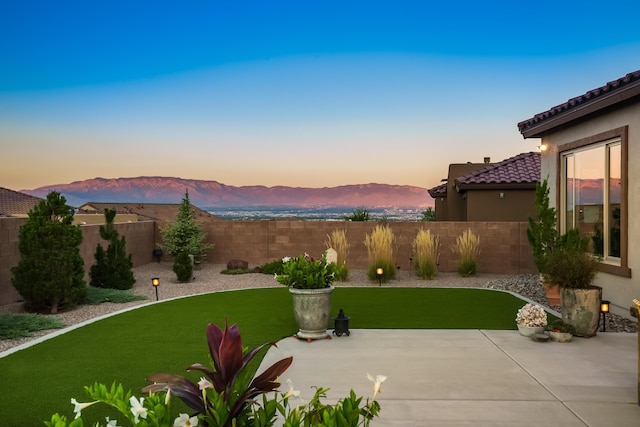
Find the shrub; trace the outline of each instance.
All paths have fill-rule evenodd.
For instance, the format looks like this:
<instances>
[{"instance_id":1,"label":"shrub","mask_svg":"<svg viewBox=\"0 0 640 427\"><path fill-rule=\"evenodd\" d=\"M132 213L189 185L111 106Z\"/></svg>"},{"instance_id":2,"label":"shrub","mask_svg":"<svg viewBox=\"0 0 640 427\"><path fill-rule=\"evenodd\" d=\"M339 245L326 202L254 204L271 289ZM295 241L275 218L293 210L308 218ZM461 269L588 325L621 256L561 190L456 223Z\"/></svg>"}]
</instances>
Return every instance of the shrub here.
<instances>
[{"instance_id":1,"label":"shrub","mask_svg":"<svg viewBox=\"0 0 640 427\"><path fill-rule=\"evenodd\" d=\"M0 340L20 338L23 337L32 337L32 332L50 329L59 329L65 326L58 317L45 316L31 313L32 314L0 314Z\"/></svg>"},{"instance_id":2,"label":"shrub","mask_svg":"<svg viewBox=\"0 0 640 427\"><path fill-rule=\"evenodd\" d=\"M364 243L367 249L368 257L368 262L367 277L372 281L380 281L385 282L391 279L395 278L396 270L394 262L394 251L393 251L395 239L393 232L388 225L377 225L370 234L366 234ZM379 268L383 268L383 274L380 279L375 271Z\"/></svg>"},{"instance_id":3,"label":"shrub","mask_svg":"<svg viewBox=\"0 0 640 427\"><path fill-rule=\"evenodd\" d=\"M464 277L474 276L477 274L478 264L477 258L480 252L480 238L473 233L471 229L467 229L462 235L457 237L456 242L452 250L459 258L459 263L457 269L458 274Z\"/></svg>"},{"instance_id":4,"label":"shrub","mask_svg":"<svg viewBox=\"0 0 640 427\"><path fill-rule=\"evenodd\" d=\"M193 264L192 259L187 252L181 252L176 256L173 268L173 270L176 275L179 282L185 283L190 281L193 277Z\"/></svg>"},{"instance_id":5,"label":"shrub","mask_svg":"<svg viewBox=\"0 0 640 427\"><path fill-rule=\"evenodd\" d=\"M436 217L436 213L434 209L432 207L428 207L425 211L422 212L422 216L419 220L423 222L428 222L435 221Z\"/></svg>"},{"instance_id":6,"label":"shrub","mask_svg":"<svg viewBox=\"0 0 640 427\"><path fill-rule=\"evenodd\" d=\"M439 237L431 234L430 230L420 229L413 242L413 253L415 262L414 266L417 276L424 279L434 279L437 275L438 271L439 249Z\"/></svg>"},{"instance_id":7,"label":"shrub","mask_svg":"<svg viewBox=\"0 0 640 427\"><path fill-rule=\"evenodd\" d=\"M135 301L144 300L148 297L133 294L128 290L108 289L93 287L89 287L86 294L81 303L87 305L98 305L106 302L117 303L125 303Z\"/></svg>"},{"instance_id":8,"label":"shrub","mask_svg":"<svg viewBox=\"0 0 640 427\"><path fill-rule=\"evenodd\" d=\"M52 192L43 200L29 212L28 219L19 230L19 250L21 257L18 265L12 268L12 283L24 300L27 307L33 310L49 309L52 314L58 313L58 308L77 305L86 293L86 283L84 279L84 263L79 251L79 247L83 237L79 226L73 225L73 212L66 204L66 199L57 192Z\"/></svg>"},{"instance_id":9,"label":"shrub","mask_svg":"<svg viewBox=\"0 0 640 427\"><path fill-rule=\"evenodd\" d=\"M105 225L100 226L100 236L105 240L110 241L109 245L106 250L98 243L94 257L97 263L91 266L90 273L91 280L90 285L94 287L124 290L131 289L136 281L132 270L133 266L132 255L126 253L126 240L124 236L120 237L114 226L115 210L106 209L104 213L105 219Z\"/></svg>"},{"instance_id":10,"label":"shrub","mask_svg":"<svg viewBox=\"0 0 640 427\"><path fill-rule=\"evenodd\" d=\"M265 274L276 275L280 275L284 274L284 263L282 259L278 259L264 264L260 268L261 272Z\"/></svg>"},{"instance_id":11,"label":"shrub","mask_svg":"<svg viewBox=\"0 0 640 427\"><path fill-rule=\"evenodd\" d=\"M332 248L337 251L336 274L336 280L341 281L347 281L349 276L349 271L347 265L347 260L349 249L349 244L346 237L346 230L333 230L331 234L327 236L326 247L328 248Z\"/></svg>"},{"instance_id":12,"label":"shrub","mask_svg":"<svg viewBox=\"0 0 640 427\"><path fill-rule=\"evenodd\" d=\"M371 220L370 219L370 214L368 210L364 208L356 208L351 214L347 215L344 217L346 221L357 221L362 222Z\"/></svg>"}]
</instances>

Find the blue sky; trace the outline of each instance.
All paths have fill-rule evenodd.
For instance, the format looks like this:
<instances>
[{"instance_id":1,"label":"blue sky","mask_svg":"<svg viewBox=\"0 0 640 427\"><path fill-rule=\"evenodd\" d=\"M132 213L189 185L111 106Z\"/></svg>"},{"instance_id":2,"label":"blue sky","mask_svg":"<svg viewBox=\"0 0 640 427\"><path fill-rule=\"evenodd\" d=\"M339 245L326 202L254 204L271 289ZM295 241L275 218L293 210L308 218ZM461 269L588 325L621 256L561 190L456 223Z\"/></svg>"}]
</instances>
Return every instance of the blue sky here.
<instances>
[{"instance_id":1,"label":"blue sky","mask_svg":"<svg viewBox=\"0 0 640 427\"><path fill-rule=\"evenodd\" d=\"M331 1L109 1L25 1L0 4L0 186L19 190L98 177L112 178L156 175L219 181L228 185L277 185L319 187L373 182L433 187L447 174L448 163L481 162L486 155L497 161L535 149L538 140L523 140L517 129L517 123L551 107L640 68L640 4L636 1L525 2Z\"/></svg>"}]
</instances>

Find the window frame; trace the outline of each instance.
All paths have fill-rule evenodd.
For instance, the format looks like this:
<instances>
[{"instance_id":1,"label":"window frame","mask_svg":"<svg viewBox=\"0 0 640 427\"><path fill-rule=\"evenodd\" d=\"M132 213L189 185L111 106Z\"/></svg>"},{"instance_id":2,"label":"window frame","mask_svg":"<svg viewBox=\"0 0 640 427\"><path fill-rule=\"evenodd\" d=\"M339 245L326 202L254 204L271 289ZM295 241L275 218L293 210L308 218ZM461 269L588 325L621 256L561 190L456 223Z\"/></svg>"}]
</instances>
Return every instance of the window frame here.
<instances>
[{"instance_id":1,"label":"window frame","mask_svg":"<svg viewBox=\"0 0 640 427\"><path fill-rule=\"evenodd\" d=\"M615 263L605 260L599 264L600 271L611 274L631 278L631 270L628 266L628 152L628 126L624 126L558 146L557 163L558 178L557 182L556 203L558 215L558 229L565 233L566 217L566 183L567 179L564 160L566 155L584 150L589 146L605 146L610 142L619 143L621 152L620 224L620 263ZM608 166L604 169L608 174Z\"/></svg>"}]
</instances>

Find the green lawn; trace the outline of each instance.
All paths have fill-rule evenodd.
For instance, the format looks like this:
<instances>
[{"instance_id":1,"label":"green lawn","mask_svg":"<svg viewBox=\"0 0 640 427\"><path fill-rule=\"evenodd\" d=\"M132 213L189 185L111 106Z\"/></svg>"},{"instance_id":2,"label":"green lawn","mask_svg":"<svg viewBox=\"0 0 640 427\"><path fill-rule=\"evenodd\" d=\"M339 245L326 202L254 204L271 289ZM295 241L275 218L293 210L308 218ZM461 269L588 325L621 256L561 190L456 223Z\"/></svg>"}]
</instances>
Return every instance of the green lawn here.
<instances>
[{"instance_id":1,"label":"green lawn","mask_svg":"<svg viewBox=\"0 0 640 427\"><path fill-rule=\"evenodd\" d=\"M83 387L96 381L111 384L115 379L137 394L148 375L161 372L184 374L184 368L195 362L210 364L205 334L205 326L211 322L222 325L226 316L230 324L237 323L243 336L243 345L250 347L289 336L297 331L291 308L291 300L286 288L272 288L217 293L192 297L148 306L96 322L0 359L0 389L4 390L0 406L1 425L40 425L54 413L59 412L73 417L70 399L87 400ZM403 288L337 288L333 295L333 317L341 307L351 319L350 329L366 328L499 329L516 329L515 320L516 312L525 302L507 293L474 289Z\"/></svg>"}]
</instances>

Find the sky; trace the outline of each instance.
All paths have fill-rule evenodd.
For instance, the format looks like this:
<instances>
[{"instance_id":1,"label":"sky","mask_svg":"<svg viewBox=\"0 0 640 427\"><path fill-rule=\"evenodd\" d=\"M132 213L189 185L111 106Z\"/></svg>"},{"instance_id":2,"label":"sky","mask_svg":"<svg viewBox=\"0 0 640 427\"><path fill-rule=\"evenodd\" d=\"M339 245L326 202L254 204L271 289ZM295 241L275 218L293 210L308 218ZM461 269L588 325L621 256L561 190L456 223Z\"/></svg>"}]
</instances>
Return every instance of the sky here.
<instances>
[{"instance_id":1,"label":"sky","mask_svg":"<svg viewBox=\"0 0 640 427\"><path fill-rule=\"evenodd\" d=\"M639 1L471 1L467 2L310 0L272 1L32 1L0 2L0 187L21 190L94 178L161 176L217 181L232 186L256 185L318 188L371 183L435 187L447 174L449 163L482 162L485 156L495 162L536 149L539 139L525 140L518 131L517 123L640 68Z\"/></svg>"}]
</instances>

